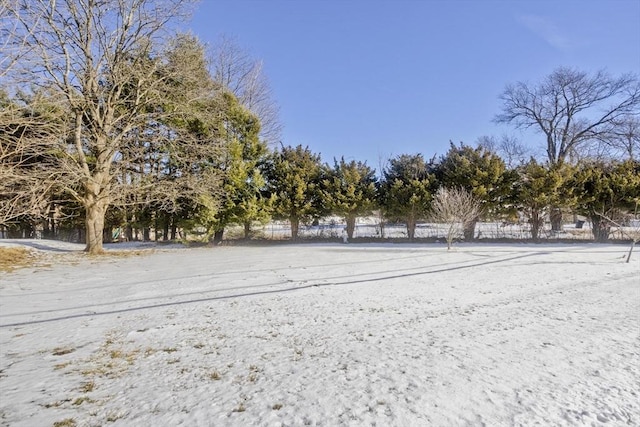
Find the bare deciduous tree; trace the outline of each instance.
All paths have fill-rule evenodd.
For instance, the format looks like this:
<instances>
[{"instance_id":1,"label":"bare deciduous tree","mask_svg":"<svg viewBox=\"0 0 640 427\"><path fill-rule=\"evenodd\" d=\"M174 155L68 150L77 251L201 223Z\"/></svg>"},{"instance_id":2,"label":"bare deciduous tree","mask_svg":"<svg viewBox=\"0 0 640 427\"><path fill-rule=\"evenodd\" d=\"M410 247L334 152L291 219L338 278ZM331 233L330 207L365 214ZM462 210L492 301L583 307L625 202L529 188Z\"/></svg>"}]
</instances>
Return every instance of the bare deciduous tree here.
<instances>
[{"instance_id":1,"label":"bare deciduous tree","mask_svg":"<svg viewBox=\"0 0 640 427\"><path fill-rule=\"evenodd\" d=\"M627 157L631 160L636 160L640 151L640 120L636 117L630 117L616 124L610 135L604 138L603 142L616 152Z\"/></svg>"},{"instance_id":2,"label":"bare deciduous tree","mask_svg":"<svg viewBox=\"0 0 640 427\"><path fill-rule=\"evenodd\" d=\"M629 74L614 78L605 72L600 71L592 75L573 69L560 67L536 84L518 83L508 85L500 97L503 102L502 112L494 118L496 122L514 124L518 128L536 130L544 135L548 161L551 165L564 162L572 151L578 150L582 144L610 135L617 123L640 112L640 85L637 77Z\"/></svg>"},{"instance_id":3,"label":"bare deciduous tree","mask_svg":"<svg viewBox=\"0 0 640 427\"><path fill-rule=\"evenodd\" d=\"M238 99L242 105L248 109L259 118L261 125L260 138L272 146L280 142L282 127L279 117L279 107L273 98L271 88L263 69L262 61L254 59L231 38L223 36L214 47L212 60L213 74L214 80L231 91Z\"/></svg>"},{"instance_id":4,"label":"bare deciduous tree","mask_svg":"<svg viewBox=\"0 0 640 427\"><path fill-rule=\"evenodd\" d=\"M430 217L434 222L446 225L445 237L447 242L447 249L450 250L455 238L462 235L467 224L475 221L481 212L481 204L470 192L461 187L457 188L450 188L440 187L436 193L431 204L431 212Z\"/></svg>"},{"instance_id":5,"label":"bare deciduous tree","mask_svg":"<svg viewBox=\"0 0 640 427\"><path fill-rule=\"evenodd\" d=\"M25 52L24 46L25 36L18 30L19 20L16 15L18 0L0 0L0 53L0 78L6 75L13 66Z\"/></svg>"},{"instance_id":6,"label":"bare deciduous tree","mask_svg":"<svg viewBox=\"0 0 640 427\"><path fill-rule=\"evenodd\" d=\"M491 152L496 153L502 157L505 163L509 168L513 168L524 163L531 155L530 150L514 136L504 134L499 139L493 136L483 136L477 139L477 145Z\"/></svg>"},{"instance_id":7,"label":"bare deciduous tree","mask_svg":"<svg viewBox=\"0 0 640 427\"><path fill-rule=\"evenodd\" d=\"M27 90L31 87L40 87L59 95L70 118L70 127L66 133L68 144L64 145L62 165L68 179L64 189L84 206L86 214L86 250L91 253L101 253L105 213L109 205L120 196L116 178L119 174L115 162L127 146L129 136L138 130L147 128L149 123L162 123L166 109L158 108L166 101L168 89L184 90L177 84L180 80L163 61L162 49L171 35L167 30L171 22L184 16L189 5L188 0L63 0L53 3L47 0L17 0L13 12L18 22L14 39L15 65L10 72L15 88ZM188 97L198 90L184 95Z\"/></svg>"}]
</instances>

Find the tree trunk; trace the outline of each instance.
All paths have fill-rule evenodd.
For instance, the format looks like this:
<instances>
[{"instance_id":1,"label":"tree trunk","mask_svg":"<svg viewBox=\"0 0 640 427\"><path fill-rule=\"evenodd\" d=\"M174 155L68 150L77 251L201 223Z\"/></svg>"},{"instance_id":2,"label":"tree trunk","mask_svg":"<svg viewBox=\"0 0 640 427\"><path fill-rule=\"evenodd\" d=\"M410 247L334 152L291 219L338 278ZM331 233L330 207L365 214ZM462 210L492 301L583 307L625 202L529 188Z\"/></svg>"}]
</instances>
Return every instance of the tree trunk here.
<instances>
[{"instance_id":1,"label":"tree trunk","mask_svg":"<svg viewBox=\"0 0 640 427\"><path fill-rule=\"evenodd\" d=\"M382 209L381 211L380 209L378 218L379 222L380 238L384 239L385 237L385 219Z\"/></svg>"},{"instance_id":2,"label":"tree trunk","mask_svg":"<svg viewBox=\"0 0 640 427\"><path fill-rule=\"evenodd\" d=\"M128 241L132 241L134 240L133 233L133 228L131 225L127 225L125 228L125 240Z\"/></svg>"},{"instance_id":3,"label":"tree trunk","mask_svg":"<svg viewBox=\"0 0 640 427\"><path fill-rule=\"evenodd\" d=\"M171 231L171 239L172 241L176 240L177 228L177 227L174 216L173 218L172 216Z\"/></svg>"},{"instance_id":4,"label":"tree trunk","mask_svg":"<svg viewBox=\"0 0 640 427\"><path fill-rule=\"evenodd\" d=\"M298 238L299 225L300 219L297 217L291 217L290 219L291 233L291 237L293 240L297 240Z\"/></svg>"},{"instance_id":5,"label":"tree trunk","mask_svg":"<svg viewBox=\"0 0 640 427\"><path fill-rule=\"evenodd\" d=\"M103 242L106 243L111 243L113 240L113 227L109 226L105 226L103 230Z\"/></svg>"},{"instance_id":6,"label":"tree trunk","mask_svg":"<svg viewBox=\"0 0 640 427\"><path fill-rule=\"evenodd\" d=\"M92 255L99 254L104 252L103 245L103 235L106 209L108 205L104 199L96 198L92 195L88 195L85 207L86 215L85 223L86 225L86 244L85 251Z\"/></svg>"},{"instance_id":7,"label":"tree trunk","mask_svg":"<svg viewBox=\"0 0 640 427\"><path fill-rule=\"evenodd\" d=\"M134 220L134 216L130 213L127 211L125 218L126 222L125 229L124 228L125 240L128 241L133 241L134 239L134 232L133 228L132 223Z\"/></svg>"},{"instance_id":8,"label":"tree trunk","mask_svg":"<svg viewBox=\"0 0 640 427\"><path fill-rule=\"evenodd\" d=\"M42 237L45 239L49 239L52 238L52 235L50 227L50 223L47 217L46 219L42 221L43 229L42 233Z\"/></svg>"},{"instance_id":9,"label":"tree trunk","mask_svg":"<svg viewBox=\"0 0 640 427\"><path fill-rule=\"evenodd\" d=\"M353 237L354 232L356 223L356 216L353 214L349 214L346 218L346 228L348 239L352 239Z\"/></svg>"},{"instance_id":10,"label":"tree trunk","mask_svg":"<svg viewBox=\"0 0 640 427\"><path fill-rule=\"evenodd\" d=\"M477 222L477 218L473 220L468 222L464 224L463 225L463 233L465 241L471 241L475 239L475 227Z\"/></svg>"},{"instance_id":11,"label":"tree trunk","mask_svg":"<svg viewBox=\"0 0 640 427\"><path fill-rule=\"evenodd\" d=\"M530 223L531 225L531 236L534 241L538 241L539 237L539 234L543 220L544 219L540 217L540 214L538 210L533 210L531 213Z\"/></svg>"},{"instance_id":12,"label":"tree trunk","mask_svg":"<svg viewBox=\"0 0 640 427\"><path fill-rule=\"evenodd\" d=\"M251 221L245 221L244 224L244 239L248 239L250 238L251 228Z\"/></svg>"},{"instance_id":13,"label":"tree trunk","mask_svg":"<svg viewBox=\"0 0 640 427\"><path fill-rule=\"evenodd\" d=\"M453 241L457 233L457 227L456 223L452 223L448 225L448 229L445 237L447 242L447 248L448 252L451 249Z\"/></svg>"},{"instance_id":14,"label":"tree trunk","mask_svg":"<svg viewBox=\"0 0 640 427\"><path fill-rule=\"evenodd\" d=\"M166 213L163 217L164 222L163 223L163 233L162 240L164 241L168 241L169 239L170 216L171 215L167 214Z\"/></svg>"},{"instance_id":15,"label":"tree trunk","mask_svg":"<svg viewBox=\"0 0 640 427\"><path fill-rule=\"evenodd\" d=\"M598 214L590 217L592 225L592 233L594 237L594 241L598 243L604 243L608 242L611 227L607 221L602 219Z\"/></svg>"},{"instance_id":16,"label":"tree trunk","mask_svg":"<svg viewBox=\"0 0 640 427\"><path fill-rule=\"evenodd\" d=\"M632 239L632 242L626 259L626 263L629 263L631 258L632 253L637 240L636 239Z\"/></svg>"},{"instance_id":17,"label":"tree trunk","mask_svg":"<svg viewBox=\"0 0 640 427\"><path fill-rule=\"evenodd\" d=\"M154 232L154 241L157 242L159 237L159 217L158 212L155 212L155 213L153 221L154 228L153 226Z\"/></svg>"},{"instance_id":18,"label":"tree trunk","mask_svg":"<svg viewBox=\"0 0 640 427\"><path fill-rule=\"evenodd\" d=\"M50 208L49 215L50 224L51 238L54 239L56 238L58 232L55 217L55 206L52 204Z\"/></svg>"},{"instance_id":19,"label":"tree trunk","mask_svg":"<svg viewBox=\"0 0 640 427\"><path fill-rule=\"evenodd\" d=\"M562 212L560 208L556 206L551 208L550 218L551 222L552 230L557 232L562 231Z\"/></svg>"},{"instance_id":20,"label":"tree trunk","mask_svg":"<svg viewBox=\"0 0 640 427\"><path fill-rule=\"evenodd\" d=\"M411 217L407 217L407 231L409 240L413 240L415 236L416 222L415 218Z\"/></svg>"},{"instance_id":21,"label":"tree trunk","mask_svg":"<svg viewBox=\"0 0 640 427\"><path fill-rule=\"evenodd\" d=\"M224 228L222 228L218 230L215 230L213 238L213 243L216 245L218 245L223 242Z\"/></svg>"}]
</instances>

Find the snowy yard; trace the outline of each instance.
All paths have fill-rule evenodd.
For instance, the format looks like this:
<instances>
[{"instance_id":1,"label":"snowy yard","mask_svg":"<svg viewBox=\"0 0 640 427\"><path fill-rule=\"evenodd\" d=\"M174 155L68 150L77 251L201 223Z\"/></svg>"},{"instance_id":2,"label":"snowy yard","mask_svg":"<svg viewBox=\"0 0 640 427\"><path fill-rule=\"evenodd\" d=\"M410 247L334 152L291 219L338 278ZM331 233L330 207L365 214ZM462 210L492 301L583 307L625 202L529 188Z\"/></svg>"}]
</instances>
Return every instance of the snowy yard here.
<instances>
[{"instance_id":1,"label":"snowy yard","mask_svg":"<svg viewBox=\"0 0 640 427\"><path fill-rule=\"evenodd\" d=\"M0 274L0 426L225 426L376 425L381 426L510 425L640 425L640 255L637 251L629 264L623 262L629 247L617 245L463 244L448 253L443 245L357 244L318 244L186 249L157 246L147 254L91 258L78 253L82 245L37 240L24 242L44 255L41 266ZM18 241L0 240L0 246L22 244Z\"/></svg>"}]
</instances>

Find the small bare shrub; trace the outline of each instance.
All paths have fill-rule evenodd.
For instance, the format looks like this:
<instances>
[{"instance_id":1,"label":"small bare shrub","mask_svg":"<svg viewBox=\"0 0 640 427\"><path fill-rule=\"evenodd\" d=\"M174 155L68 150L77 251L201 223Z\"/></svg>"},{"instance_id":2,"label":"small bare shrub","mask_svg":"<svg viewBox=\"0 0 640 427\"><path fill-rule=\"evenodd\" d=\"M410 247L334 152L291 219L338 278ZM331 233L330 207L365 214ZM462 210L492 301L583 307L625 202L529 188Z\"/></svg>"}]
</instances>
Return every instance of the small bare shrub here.
<instances>
[{"instance_id":1,"label":"small bare shrub","mask_svg":"<svg viewBox=\"0 0 640 427\"><path fill-rule=\"evenodd\" d=\"M445 236L447 243L447 249L450 250L454 240L458 236L463 233L465 228L476 221L481 212L481 208L480 203L470 192L463 188L450 188L440 187L432 200L431 217L434 222L446 225L446 231Z\"/></svg>"}]
</instances>

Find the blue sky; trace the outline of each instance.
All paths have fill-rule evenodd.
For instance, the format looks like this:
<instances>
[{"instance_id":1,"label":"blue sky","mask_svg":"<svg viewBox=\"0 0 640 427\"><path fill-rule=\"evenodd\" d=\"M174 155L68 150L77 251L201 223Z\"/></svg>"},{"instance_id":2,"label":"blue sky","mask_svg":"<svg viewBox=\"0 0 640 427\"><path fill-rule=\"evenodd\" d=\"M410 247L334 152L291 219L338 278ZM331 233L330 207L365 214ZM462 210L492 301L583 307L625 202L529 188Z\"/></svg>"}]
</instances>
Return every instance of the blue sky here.
<instances>
[{"instance_id":1,"label":"blue sky","mask_svg":"<svg viewBox=\"0 0 640 427\"><path fill-rule=\"evenodd\" d=\"M191 19L190 29L206 43L213 44L222 35L231 36L254 57L263 60L284 127L282 142L286 145L307 145L326 162L332 162L333 157L361 160L378 169L380 160L402 154L421 153L427 158L446 152L450 141L472 144L482 135L513 134L532 146L541 146L541 136L520 134L506 126L493 124L492 119L500 110L499 95L507 83L519 81L536 82L559 66L574 67L589 73L603 68L615 75L632 72L640 75L640 0L527 1L452 0L202 0Z\"/></svg>"}]
</instances>

